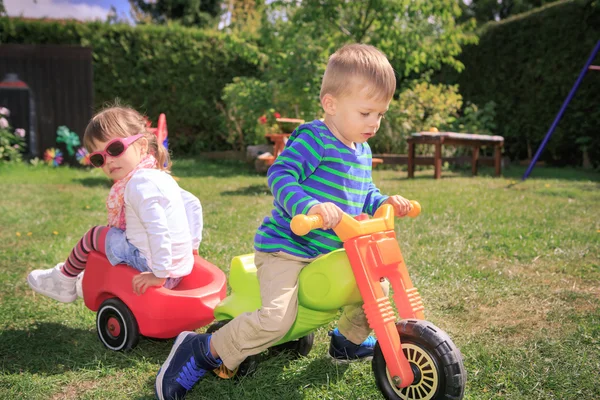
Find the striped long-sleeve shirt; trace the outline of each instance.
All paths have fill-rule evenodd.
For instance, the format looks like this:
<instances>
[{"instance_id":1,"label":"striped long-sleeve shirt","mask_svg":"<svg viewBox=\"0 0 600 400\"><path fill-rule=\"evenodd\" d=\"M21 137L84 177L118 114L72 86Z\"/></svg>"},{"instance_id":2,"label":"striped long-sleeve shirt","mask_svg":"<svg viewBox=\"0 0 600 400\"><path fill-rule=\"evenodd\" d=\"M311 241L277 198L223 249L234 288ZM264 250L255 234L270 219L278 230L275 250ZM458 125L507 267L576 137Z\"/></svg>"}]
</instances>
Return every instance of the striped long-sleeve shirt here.
<instances>
[{"instance_id":1,"label":"striped long-sleeve shirt","mask_svg":"<svg viewBox=\"0 0 600 400\"><path fill-rule=\"evenodd\" d=\"M348 214L354 216L364 213L372 215L388 197L381 194L372 181L372 155L368 143L356 143L356 149L351 149L337 139L323 122L317 120L298 127L289 138L285 148L268 171L268 184L274 196L274 207L271 216L266 217L255 235L255 249L264 252L274 252L281 251L297 256L310 258L327 253L342 247L342 243L332 230L313 230L308 235L300 237L291 232L290 223L292 217L299 214L306 214L310 208L319 203L332 202Z\"/></svg>"}]
</instances>

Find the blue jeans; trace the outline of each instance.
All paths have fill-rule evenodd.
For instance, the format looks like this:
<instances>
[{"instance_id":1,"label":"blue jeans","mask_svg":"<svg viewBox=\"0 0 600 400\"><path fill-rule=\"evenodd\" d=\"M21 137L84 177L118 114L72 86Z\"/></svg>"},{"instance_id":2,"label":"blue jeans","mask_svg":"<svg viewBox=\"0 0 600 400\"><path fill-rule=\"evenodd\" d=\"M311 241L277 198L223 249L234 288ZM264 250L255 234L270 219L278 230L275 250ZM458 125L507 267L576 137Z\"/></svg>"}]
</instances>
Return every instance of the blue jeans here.
<instances>
[{"instance_id":1,"label":"blue jeans","mask_svg":"<svg viewBox=\"0 0 600 400\"><path fill-rule=\"evenodd\" d=\"M151 268L149 267L145 258L140 252L138 248L131 244L126 238L125 231L111 226L105 238L106 248L106 257L113 266L119 264L124 263L141 272L152 272ZM183 279L181 278L167 278L164 287L168 289L172 289Z\"/></svg>"}]
</instances>

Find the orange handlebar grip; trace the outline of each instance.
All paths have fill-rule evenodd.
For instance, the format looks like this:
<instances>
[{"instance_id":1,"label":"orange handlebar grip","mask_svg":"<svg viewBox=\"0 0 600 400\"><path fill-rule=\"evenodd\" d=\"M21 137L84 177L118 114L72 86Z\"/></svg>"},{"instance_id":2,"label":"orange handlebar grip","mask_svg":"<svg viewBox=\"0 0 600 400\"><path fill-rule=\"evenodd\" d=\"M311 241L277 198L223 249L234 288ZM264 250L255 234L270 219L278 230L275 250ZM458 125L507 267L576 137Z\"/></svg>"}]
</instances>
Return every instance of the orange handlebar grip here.
<instances>
[{"instance_id":1,"label":"orange handlebar grip","mask_svg":"<svg viewBox=\"0 0 600 400\"><path fill-rule=\"evenodd\" d=\"M418 216L420 214L421 210L421 206L417 201L413 200L410 201L412 207L411 208L407 215L408 216L412 218L414 218Z\"/></svg>"},{"instance_id":2,"label":"orange handlebar grip","mask_svg":"<svg viewBox=\"0 0 600 400\"><path fill-rule=\"evenodd\" d=\"M301 236L305 235L311 231L311 230L321 228L323 225L323 220L321 216L317 214L312 215L298 215L294 217L291 222L291 228L293 232L297 235Z\"/></svg>"}]
</instances>

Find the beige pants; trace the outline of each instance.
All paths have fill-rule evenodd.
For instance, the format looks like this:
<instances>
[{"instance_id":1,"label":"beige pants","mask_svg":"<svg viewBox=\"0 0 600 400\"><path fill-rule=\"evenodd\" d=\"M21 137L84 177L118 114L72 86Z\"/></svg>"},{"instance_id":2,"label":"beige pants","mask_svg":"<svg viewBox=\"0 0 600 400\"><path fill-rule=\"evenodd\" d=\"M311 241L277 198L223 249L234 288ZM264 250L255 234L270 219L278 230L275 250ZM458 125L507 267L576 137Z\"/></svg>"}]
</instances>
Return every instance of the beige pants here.
<instances>
[{"instance_id":1,"label":"beige pants","mask_svg":"<svg viewBox=\"0 0 600 400\"><path fill-rule=\"evenodd\" d=\"M257 354L267 349L276 343L289 331L295 320L298 310L298 277L303 267L315 260L293 256L283 252L267 253L256 251L255 256L255 262L260 288L262 307L254 312L243 313L213 334L211 341L226 367L231 370L235 369L249 356ZM361 304L344 307L343 313L338 323L338 329L347 339L356 344L360 344L367 338L371 331ZM383 285L384 292L388 295L389 287L387 283Z\"/></svg>"}]
</instances>

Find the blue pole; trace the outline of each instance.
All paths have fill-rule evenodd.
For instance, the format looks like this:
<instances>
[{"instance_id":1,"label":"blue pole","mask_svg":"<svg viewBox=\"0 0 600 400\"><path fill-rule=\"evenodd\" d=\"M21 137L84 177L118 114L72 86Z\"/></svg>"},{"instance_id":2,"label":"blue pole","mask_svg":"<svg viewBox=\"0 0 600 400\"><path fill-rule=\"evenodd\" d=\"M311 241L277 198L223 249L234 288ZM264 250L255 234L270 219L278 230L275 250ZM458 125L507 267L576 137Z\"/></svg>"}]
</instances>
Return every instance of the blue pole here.
<instances>
[{"instance_id":1,"label":"blue pole","mask_svg":"<svg viewBox=\"0 0 600 400\"><path fill-rule=\"evenodd\" d=\"M548 141L563 115L566 108L572 99L579 86L600 48L600 39L596 44L596 45L591 54L574 85L568 95L544 139L538 149L522 179L523 181L527 179L534 167L537 161Z\"/></svg>"}]
</instances>

